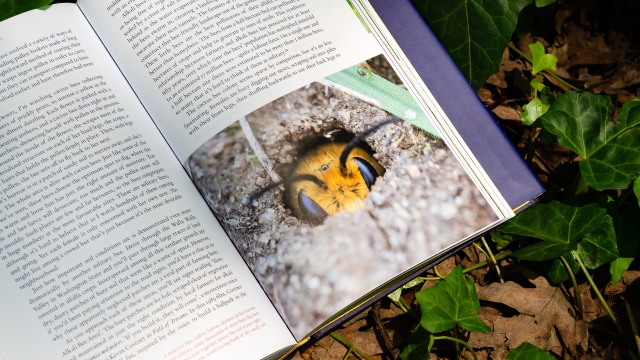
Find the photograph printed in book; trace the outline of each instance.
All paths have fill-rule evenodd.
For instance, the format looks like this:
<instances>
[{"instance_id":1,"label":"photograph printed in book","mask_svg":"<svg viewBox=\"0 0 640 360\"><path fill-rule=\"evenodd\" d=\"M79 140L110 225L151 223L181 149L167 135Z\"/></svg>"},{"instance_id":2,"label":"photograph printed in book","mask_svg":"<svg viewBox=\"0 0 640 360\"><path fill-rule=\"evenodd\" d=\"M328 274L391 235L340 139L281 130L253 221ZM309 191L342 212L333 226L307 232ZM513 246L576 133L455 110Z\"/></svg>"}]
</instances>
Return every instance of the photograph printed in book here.
<instances>
[{"instance_id":1,"label":"photograph printed in book","mask_svg":"<svg viewBox=\"0 0 640 360\"><path fill-rule=\"evenodd\" d=\"M245 260L296 337L300 338L346 306L393 277L497 220L496 214L432 126L430 133L410 123L417 115L410 111L400 114L388 112L385 100L341 85L339 76L330 76L298 89L258 109L214 136L192 154L187 164L197 186ZM349 69L353 72L391 92L409 93L385 58L378 56Z\"/></svg>"}]
</instances>

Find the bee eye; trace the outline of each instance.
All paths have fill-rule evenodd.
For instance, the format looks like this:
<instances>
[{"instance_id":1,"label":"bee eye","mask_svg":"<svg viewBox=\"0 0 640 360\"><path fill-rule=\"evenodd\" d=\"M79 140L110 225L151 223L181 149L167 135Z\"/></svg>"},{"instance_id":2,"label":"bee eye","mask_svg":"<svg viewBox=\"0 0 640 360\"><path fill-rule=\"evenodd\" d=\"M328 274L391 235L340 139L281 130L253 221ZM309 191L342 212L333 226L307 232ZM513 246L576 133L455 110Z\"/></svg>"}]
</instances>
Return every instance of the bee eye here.
<instances>
[{"instance_id":1,"label":"bee eye","mask_svg":"<svg viewBox=\"0 0 640 360\"><path fill-rule=\"evenodd\" d=\"M308 219L311 223L316 224L320 224L329 214L313 200L304 193L304 191L300 191L298 194L298 203L301 210L304 215L304 218Z\"/></svg>"},{"instance_id":2,"label":"bee eye","mask_svg":"<svg viewBox=\"0 0 640 360\"><path fill-rule=\"evenodd\" d=\"M328 168L329 167L325 164L324 163L321 167L321 170L326 171Z\"/></svg>"},{"instance_id":3,"label":"bee eye","mask_svg":"<svg viewBox=\"0 0 640 360\"><path fill-rule=\"evenodd\" d=\"M372 185L374 184L377 177L378 177L378 173L372 165L368 162L362 158L354 157L353 159L357 165L360 172L369 190L370 190Z\"/></svg>"}]
</instances>

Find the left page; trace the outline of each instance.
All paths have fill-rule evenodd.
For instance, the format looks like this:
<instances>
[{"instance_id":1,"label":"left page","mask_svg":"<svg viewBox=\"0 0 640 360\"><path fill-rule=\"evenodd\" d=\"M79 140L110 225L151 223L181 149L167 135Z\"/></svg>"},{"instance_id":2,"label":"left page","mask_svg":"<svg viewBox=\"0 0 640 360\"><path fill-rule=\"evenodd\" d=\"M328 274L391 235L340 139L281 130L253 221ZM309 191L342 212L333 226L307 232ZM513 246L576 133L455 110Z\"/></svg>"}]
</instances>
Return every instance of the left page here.
<instances>
[{"instance_id":1,"label":"left page","mask_svg":"<svg viewBox=\"0 0 640 360\"><path fill-rule=\"evenodd\" d=\"M0 23L0 259L3 267L0 273L0 357L4 360L64 359L222 359L237 358L258 359L296 343L233 246L76 5L54 5L45 11L35 10Z\"/></svg>"}]
</instances>

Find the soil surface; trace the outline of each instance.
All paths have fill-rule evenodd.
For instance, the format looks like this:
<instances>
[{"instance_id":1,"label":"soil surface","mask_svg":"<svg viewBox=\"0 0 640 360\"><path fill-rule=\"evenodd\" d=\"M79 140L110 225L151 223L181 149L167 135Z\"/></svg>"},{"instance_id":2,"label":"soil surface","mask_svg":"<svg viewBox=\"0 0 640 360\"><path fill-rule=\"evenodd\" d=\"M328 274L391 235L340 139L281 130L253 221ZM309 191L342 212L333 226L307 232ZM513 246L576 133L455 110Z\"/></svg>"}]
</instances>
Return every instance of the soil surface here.
<instances>
[{"instance_id":1,"label":"soil surface","mask_svg":"<svg viewBox=\"0 0 640 360\"><path fill-rule=\"evenodd\" d=\"M366 208L352 213L342 212L325 220L323 224L313 227L293 217L282 201L282 190L278 189L266 194L248 206L243 205L253 192L272 181L253 150L239 125L235 124L209 141L193 154L189 164L195 181L245 259L296 336L300 338L333 314L394 276L496 220L496 216L463 169L441 140L407 123L400 122L381 128L366 139L386 173L378 179L366 201ZM330 87L315 82L273 102L246 116L252 132L280 176L286 176L287 166L296 160L296 149L318 136L322 136L338 128L358 134L388 117L386 112Z\"/></svg>"}]
</instances>

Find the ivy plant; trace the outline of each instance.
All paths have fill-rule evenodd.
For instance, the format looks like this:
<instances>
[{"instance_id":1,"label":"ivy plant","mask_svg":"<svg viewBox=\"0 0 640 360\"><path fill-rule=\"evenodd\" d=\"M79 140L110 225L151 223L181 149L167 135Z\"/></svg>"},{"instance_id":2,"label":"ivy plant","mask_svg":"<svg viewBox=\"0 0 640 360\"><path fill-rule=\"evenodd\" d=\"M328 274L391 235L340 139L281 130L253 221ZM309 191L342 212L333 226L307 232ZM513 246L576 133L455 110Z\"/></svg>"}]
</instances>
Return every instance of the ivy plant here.
<instances>
[{"instance_id":1,"label":"ivy plant","mask_svg":"<svg viewBox=\"0 0 640 360\"><path fill-rule=\"evenodd\" d=\"M489 76L498 71L500 65L502 53L509 42L518 22L518 17L522 9L534 0L446 0L413 0L413 3L463 73L475 89L480 88ZM542 3L550 0L537 0Z\"/></svg>"},{"instance_id":2,"label":"ivy plant","mask_svg":"<svg viewBox=\"0 0 640 360\"><path fill-rule=\"evenodd\" d=\"M463 274L462 266L458 265L451 273L432 287L421 291L416 294L416 298L420 307L421 316L419 325L411 335L410 344L400 355L401 360L421 359L430 352L435 340L446 340L454 342L457 346L462 345L470 351L476 359L476 355L469 344L457 337L459 328L472 332L480 332L487 333L492 330L477 316L480 304L476 294L474 282ZM434 335L442 332L452 331L454 336L442 335L438 336Z\"/></svg>"},{"instance_id":3,"label":"ivy plant","mask_svg":"<svg viewBox=\"0 0 640 360\"><path fill-rule=\"evenodd\" d=\"M39 8L44 7L52 3L54 0L0 0L0 22L6 19L24 12Z\"/></svg>"}]
</instances>

